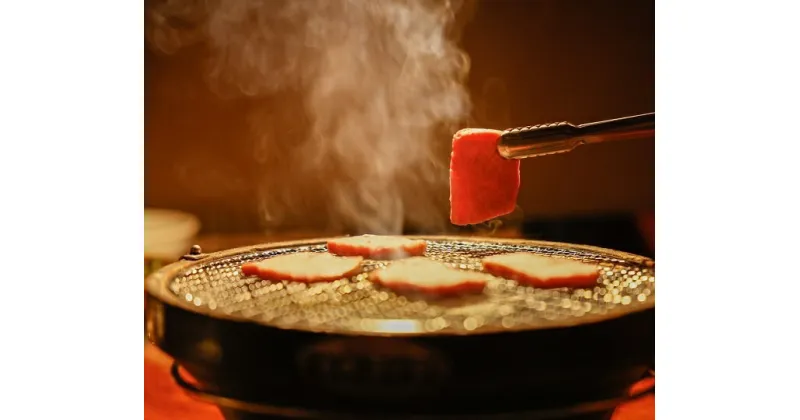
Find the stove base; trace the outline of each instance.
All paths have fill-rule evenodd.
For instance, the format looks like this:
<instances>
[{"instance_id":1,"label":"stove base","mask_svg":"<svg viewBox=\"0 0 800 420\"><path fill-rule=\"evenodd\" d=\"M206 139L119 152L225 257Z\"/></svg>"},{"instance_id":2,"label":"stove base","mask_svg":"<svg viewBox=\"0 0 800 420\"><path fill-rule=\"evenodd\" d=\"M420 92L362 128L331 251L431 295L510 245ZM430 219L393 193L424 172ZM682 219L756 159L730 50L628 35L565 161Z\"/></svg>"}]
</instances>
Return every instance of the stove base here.
<instances>
[{"instance_id":1,"label":"stove base","mask_svg":"<svg viewBox=\"0 0 800 420\"><path fill-rule=\"evenodd\" d=\"M287 418L259 414L255 414L238 410L226 409L219 409L226 420L284 420ZM541 419L542 420L609 420L613 417L614 410L595 413L564 417ZM525 420L535 420L536 418L529 415L521 414L517 417L509 415L498 416L498 420L512 420L516 419ZM379 420L387 418L383 416L378 416L374 419ZM461 418L467 420L470 417L458 416ZM359 417L359 420L363 420L365 418ZM446 417L452 419L455 417ZM481 417L483 420L487 417ZM339 418L347 418L345 417L336 417Z\"/></svg>"}]
</instances>

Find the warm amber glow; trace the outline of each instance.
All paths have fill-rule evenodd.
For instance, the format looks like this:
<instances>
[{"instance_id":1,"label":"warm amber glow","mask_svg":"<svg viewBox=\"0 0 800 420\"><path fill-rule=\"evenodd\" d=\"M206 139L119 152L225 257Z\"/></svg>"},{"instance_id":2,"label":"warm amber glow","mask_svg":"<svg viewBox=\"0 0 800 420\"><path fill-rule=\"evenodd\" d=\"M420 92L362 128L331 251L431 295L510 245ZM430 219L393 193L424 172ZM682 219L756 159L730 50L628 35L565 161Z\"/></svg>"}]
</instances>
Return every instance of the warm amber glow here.
<instances>
[{"instance_id":1,"label":"warm amber glow","mask_svg":"<svg viewBox=\"0 0 800 420\"><path fill-rule=\"evenodd\" d=\"M363 330L381 333L418 333L424 331L424 327L423 322L415 320L405 319L387 319L381 320L377 319L361 320L361 326Z\"/></svg>"}]
</instances>

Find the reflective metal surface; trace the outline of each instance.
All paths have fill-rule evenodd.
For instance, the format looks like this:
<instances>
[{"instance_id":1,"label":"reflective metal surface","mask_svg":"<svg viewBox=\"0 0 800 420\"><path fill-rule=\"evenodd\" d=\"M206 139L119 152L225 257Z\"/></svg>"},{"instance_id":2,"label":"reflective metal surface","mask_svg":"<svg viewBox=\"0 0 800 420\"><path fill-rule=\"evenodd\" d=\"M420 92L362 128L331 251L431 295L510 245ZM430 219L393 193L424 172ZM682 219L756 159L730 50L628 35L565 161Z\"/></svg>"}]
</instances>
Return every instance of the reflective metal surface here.
<instances>
[{"instance_id":1,"label":"reflective metal surface","mask_svg":"<svg viewBox=\"0 0 800 420\"><path fill-rule=\"evenodd\" d=\"M428 237L428 257L465 270L481 270L480 259L485 256L508 252L525 251L595 263L601 273L597 285L589 289L538 289L519 285L514 281L494 277L482 295L444 300L398 294L368 282L367 273L391 263L366 260L360 275L330 283L309 285L289 282L272 282L242 275L240 269L243 263L291 252L326 252L325 240L261 246L208 255L197 261L185 261L162 270L148 279L150 290L163 287L162 292L182 307L209 315L254 322L282 328L322 332L391 335L446 334L473 334L558 327L595 322L654 307L655 303L655 263L642 257L596 248L531 241Z\"/></svg>"},{"instance_id":2,"label":"reflective metal surface","mask_svg":"<svg viewBox=\"0 0 800 420\"><path fill-rule=\"evenodd\" d=\"M583 124L577 126L567 122L552 123L509 129L504 131L498 142L498 154L507 159L519 159L568 152L582 145L610 141L647 138L653 136L655 131L655 113L650 113Z\"/></svg>"}]
</instances>

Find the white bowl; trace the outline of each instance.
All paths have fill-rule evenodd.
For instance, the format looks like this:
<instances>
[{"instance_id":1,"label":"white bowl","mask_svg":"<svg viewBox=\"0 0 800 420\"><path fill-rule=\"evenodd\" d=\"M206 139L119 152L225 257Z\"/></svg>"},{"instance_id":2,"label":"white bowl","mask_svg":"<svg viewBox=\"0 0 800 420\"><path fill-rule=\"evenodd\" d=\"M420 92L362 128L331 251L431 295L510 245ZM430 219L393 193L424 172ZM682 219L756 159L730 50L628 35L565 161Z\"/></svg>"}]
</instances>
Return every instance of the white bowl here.
<instances>
[{"instance_id":1,"label":"white bowl","mask_svg":"<svg viewBox=\"0 0 800 420\"><path fill-rule=\"evenodd\" d=\"M188 252L200 228L200 223L198 218L190 214L174 210L145 208L144 213L144 253L145 259L160 260L167 262L175 261Z\"/></svg>"}]
</instances>

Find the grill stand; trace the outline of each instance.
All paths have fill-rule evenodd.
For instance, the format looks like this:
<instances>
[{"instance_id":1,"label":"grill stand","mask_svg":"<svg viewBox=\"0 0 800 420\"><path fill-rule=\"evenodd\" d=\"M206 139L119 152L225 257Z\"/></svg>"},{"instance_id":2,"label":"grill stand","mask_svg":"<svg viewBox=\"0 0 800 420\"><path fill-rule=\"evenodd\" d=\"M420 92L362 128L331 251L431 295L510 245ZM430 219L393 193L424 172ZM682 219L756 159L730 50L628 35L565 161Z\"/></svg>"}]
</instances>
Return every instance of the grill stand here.
<instances>
[{"instance_id":1,"label":"grill stand","mask_svg":"<svg viewBox=\"0 0 800 420\"><path fill-rule=\"evenodd\" d=\"M255 414L229 409L225 409L219 408L225 420L284 420L284 418L264 415ZM563 420L609 420L613 417L614 409L600 413L568 417L564 417ZM522 413L517 416L507 416L501 418L503 419L513 419L528 420L529 418L526 414ZM378 420L386 417L380 416L375 418ZM461 416L462 419L469 420L469 417L465 417Z\"/></svg>"},{"instance_id":2,"label":"grill stand","mask_svg":"<svg viewBox=\"0 0 800 420\"><path fill-rule=\"evenodd\" d=\"M173 362L171 369L171 375L178 385L192 397L217 406L226 420L266 420L295 418L296 419L352 419L365 420L397 418L395 419L438 420L450 419L501 420L521 419L532 420L610 420L616 408L621 404L655 393L655 385L649 388L638 391L625 398L579 403L567 407L511 413L492 414L476 416L433 416L417 415L398 417L393 417L389 414L366 415L352 414L337 412L322 412L300 408L271 406L261 403L255 403L239 400L225 396L221 393L201 389L183 378L180 372L180 366L178 362ZM654 377L654 370L649 370L648 376Z\"/></svg>"},{"instance_id":3,"label":"grill stand","mask_svg":"<svg viewBox=\"0 0 800 420\"><path fill-rule=\"evenodd\" d=\"M233 409L229 409L219 408L225 420L284 420L287 418L265 415L255 414ZM613 417L614 409L597 413L564 417L560 417L559 420L609 420ZM505 415L497 419L510 420L516 419L525 420L530 420L528 413L521 413L517 415ZM377 416L373 418L377 420L387 418L383 416ZM470 417L459 416L458 418L468 420ZM348 418L347 416L336 418ZM480 417L481 420L487 417Z\"/></svg>"}]
</instances>

